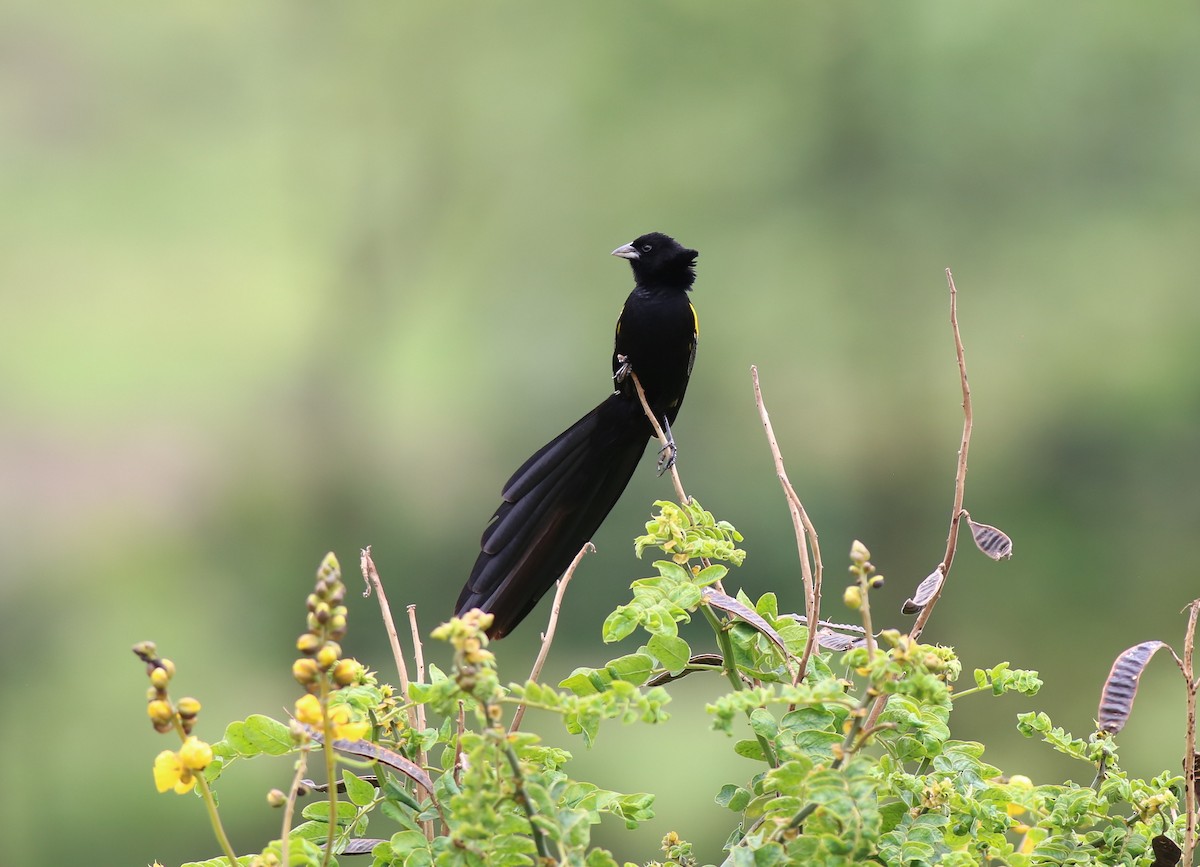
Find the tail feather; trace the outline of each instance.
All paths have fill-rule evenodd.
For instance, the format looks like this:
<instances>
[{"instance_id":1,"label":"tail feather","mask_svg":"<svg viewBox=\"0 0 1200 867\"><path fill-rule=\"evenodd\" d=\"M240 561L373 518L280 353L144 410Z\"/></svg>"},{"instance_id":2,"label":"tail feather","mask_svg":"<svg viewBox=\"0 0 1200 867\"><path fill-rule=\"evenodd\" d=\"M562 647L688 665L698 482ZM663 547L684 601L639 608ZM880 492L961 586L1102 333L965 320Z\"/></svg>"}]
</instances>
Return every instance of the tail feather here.
<instances>
[{"instance_id":1,"label":"tail feather","mask_svg":"<svg viewBox=\"0 0 1200 867\"><path fill-rule=\"evenodd\" d=\"M563 573L578 550L591 538L624 490L644 451L650 428L639 408L614 394L529 458L506 484L502 502L481 538L481 552L458 601L457 614L478 606L495 615L490 634L499 638L516 626Z\"/></svg>"}]
</instances>

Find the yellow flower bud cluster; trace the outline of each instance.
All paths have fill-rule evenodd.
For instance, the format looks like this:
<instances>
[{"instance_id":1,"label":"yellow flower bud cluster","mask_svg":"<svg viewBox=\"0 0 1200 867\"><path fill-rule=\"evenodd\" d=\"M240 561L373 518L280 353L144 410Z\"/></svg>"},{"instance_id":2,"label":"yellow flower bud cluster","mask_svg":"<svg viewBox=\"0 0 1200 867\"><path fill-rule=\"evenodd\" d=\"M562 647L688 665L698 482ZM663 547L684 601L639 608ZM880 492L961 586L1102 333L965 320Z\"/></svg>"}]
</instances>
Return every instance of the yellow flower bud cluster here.
<instances>
[{"instance_id":1,"label":"yellow flower bud cluster","mask_svg":"<svg viewBox=\"0 0 1200 867\"><path fill-rule=\"evenodd\" d=\"M479 669L494 668L494 654L486 648L489 640L486 631L493 623L493 615L478 609L472 609L436 628L432 633L433 638L450 642L455 651L456 679L460 688L467 692L475 691Z\"/></svg>"},{"instance_id":2,"label":"yellow flower bud cluster","mask_svg":"<svg viewBox=\"0 0 1200 867\"><path fill-rule=\"evenodd\" d=\"M854 540L850 553L851 564L849 570L855 579L843 592L843 601L847 608L855 610L862 608L869 590L878 589L884 585L885 579L882 574L877 574L874 566L870 561L870 552L860 540Z\"/></svg>"},{"instance_id":3,"label":"yellow flower bud cluster","mask_svg":"<svg viewBox=\"0 0 1200 867\"><path fill-rule=\"evenodd\" d=\"M366 670L357 660L342 657L340 642L347 633L347 608L344 603L346 591L337 558L329 552L318 570L314 590L307 598L306 631L297 638L296 648L302 655L293 662L292 674L308 693L296 702L295 720L324 732L327 710L332 737L353 740L361 739L369 730L369 722L354 720L350 705L330 703L328 698L332 691L364 681Z\"/></svg>"},{"instance_id":4,"label":"yellow flower bud cluster","mask_svg":"<svg viewBox=\"0 0 1200 867\"><path fill-rule=\"evenodd\" d=\"M159 792L173 791L183 795L196 785L196 776L212 763L214 756L210 745L191 734L201 706L200 701L187 696L172 704L167 688L175 672L175 666L170 660L158 657L156 645L146 640L134 646L133 651L146 665L151 686L148 692L147 712L156 731L163 733L176 729L184 739L179 751L165 750L156 757L153 767L154 781Z\"/></svg>"},{"instance_id":5,"label":"yellow flower bud cluster","mask_svg":"<svg viewBox=\"0 0 1200 867\"><path fill-rule=\"evenodd\" d=\"M146 665L147 674L151 685L147 693L147 713L156 731L164 733L175 728L177 723L183 735L190 735L201 706L197 699L186 697L173 705L168 694L168 686L175 673L175 665L171 660L158 657L155 642L145 641L134 646L133 651Z\"/></svg>"}]
</instances>

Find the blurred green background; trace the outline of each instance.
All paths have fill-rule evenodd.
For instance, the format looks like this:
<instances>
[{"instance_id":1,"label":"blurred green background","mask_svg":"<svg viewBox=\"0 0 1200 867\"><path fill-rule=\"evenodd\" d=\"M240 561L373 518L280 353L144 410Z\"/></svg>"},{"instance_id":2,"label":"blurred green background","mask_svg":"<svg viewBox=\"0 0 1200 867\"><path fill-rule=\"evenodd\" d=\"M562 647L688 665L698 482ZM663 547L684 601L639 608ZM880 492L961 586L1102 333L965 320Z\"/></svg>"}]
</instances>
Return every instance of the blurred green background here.
<instances>
[{"instance_id":1,"label":"blurred green background","mask_svg":"<svg viewBox=\"0 0 1200 867\"><path fill-rule=\"evenodd\" d=\"M280 717L297 695L288 672L312 575L326 549L337 551L355 588L358 548L371 543L397 609L416 602L426 632L449 614L503 480L520 461L606 394L613 321L632 280L608 251L647 230L664 230L702 251L695 297L703 328L698 362L676 432L687 489L746 534L749 558L726 585L802 607L791 528L753 405L748 368L757 363L791 476L820 532L835 618L850 540L864 540L889 582L875 603L877 622L904 627L898 605L943 553L961 419L943 268L954 270L977 410L966 506L1015 537L1015 558L997 565L964 548L926 638L957 646L968 670L1003 660L1042 671L1048 686L1037 700L971 698L956 715L958 735L988 740L992 761L1040 781L1091 775L1014 732L1015 713L1040 707L1081 736L1090 730L1101 683L1118 651L1150 637L1181 641L1181 608L1200 591L1192 563L1200 390L1200 146L1200 43L1195 5L1025 2L549 4L11 4L0 29L0 288L0 519L3 676L1 817L7 864L168 863L217 854L197 801L153 792L150 761L166 745L145 720L143 674L127 647L150 637L178 664L177 691L203 700L200 732L215 740L226 721L260 711ZM535 721L578 754L577 774L610 788L659 791L659 818L636 836L606 826L598 833L619 857L644 861L672 828L714 860L733 819L710 798L753 771L703 719L702 702L724 687L696 676L682 683L673 721L658 730L606 728L590 753L549 719ZM646 461L572 585L547 680L633 649L601 646L600 621L649 567L633 559L630 541L669 486ZM1149 670L1121 754L1133 774L1180 768L1183 694L1164 659ZM221 789L235 847L252 852L279 829L262 795L290 773L286 762L241 765ZM353 595L348 652L391 671L374 601ZM546 606L499 648L503 676L526 676Z\"/></svg>"}]
</instances>

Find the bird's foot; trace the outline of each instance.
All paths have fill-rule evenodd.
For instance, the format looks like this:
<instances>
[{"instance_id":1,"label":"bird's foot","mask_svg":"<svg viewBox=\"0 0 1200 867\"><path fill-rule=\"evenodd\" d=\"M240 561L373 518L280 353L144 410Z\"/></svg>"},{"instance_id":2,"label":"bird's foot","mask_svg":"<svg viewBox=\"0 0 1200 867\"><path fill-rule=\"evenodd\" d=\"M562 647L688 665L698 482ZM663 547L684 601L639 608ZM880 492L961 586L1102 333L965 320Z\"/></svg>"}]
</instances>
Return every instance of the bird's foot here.
<instances>
[{"instance_id":1,"label":"bird's foot","mask_svg":"<svg viewBox=\"0 0 1200 867\"><path fill-rule=\"evenodd\" d=\"M670 440L667 444L662 447L659 452L658 467L658 475L661 476L675 465L678 449L674 441Z\"/></svg>"},{"instance_id":2,"label":"bird's foot","mask_svg":"<svg viewBox=\"0 0 1200 867\"><path fill-rule=\"evenodd\" d=\"M632 367L626 356L618 354L616 357L619 365L613 375L613 380L618 384L622 384L632 371Z\"/></svg>"}]
</instances>

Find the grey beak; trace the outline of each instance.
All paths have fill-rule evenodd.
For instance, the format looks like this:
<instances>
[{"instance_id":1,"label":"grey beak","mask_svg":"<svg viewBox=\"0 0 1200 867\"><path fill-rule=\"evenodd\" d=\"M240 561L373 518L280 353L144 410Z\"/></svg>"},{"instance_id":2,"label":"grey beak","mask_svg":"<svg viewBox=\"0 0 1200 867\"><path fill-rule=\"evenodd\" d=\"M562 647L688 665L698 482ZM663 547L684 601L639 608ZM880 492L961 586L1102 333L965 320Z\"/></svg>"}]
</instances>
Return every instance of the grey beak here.
<instances>
[{"instance_id":1,"label":"grey beak","mask_svg":"<svg viewBox=\"0 0 1200 867\"><path fill-rule=\"evenodd\" d=\"M631 260L636 260L640 258L640 253L634 248L632 244L626 244L612 251L611 255Z\"/></svg>"}]
</instances>

